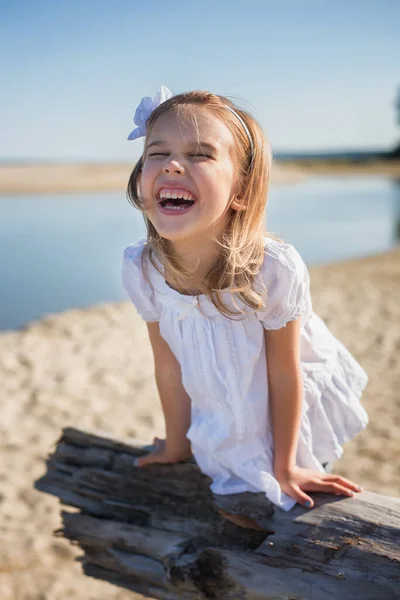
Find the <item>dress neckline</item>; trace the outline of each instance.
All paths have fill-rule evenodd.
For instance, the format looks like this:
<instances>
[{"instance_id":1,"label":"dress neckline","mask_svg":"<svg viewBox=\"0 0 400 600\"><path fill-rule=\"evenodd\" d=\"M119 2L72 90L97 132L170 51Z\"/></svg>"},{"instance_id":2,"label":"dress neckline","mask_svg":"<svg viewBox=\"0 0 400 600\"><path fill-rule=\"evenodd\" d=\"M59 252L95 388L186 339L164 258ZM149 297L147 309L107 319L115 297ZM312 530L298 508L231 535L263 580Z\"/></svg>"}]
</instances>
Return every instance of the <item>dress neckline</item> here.
<instances>
[{"instance_id":1,"label":"dress neckline","mask_svg":"<svg viewBox=\"0 0 400 600\"><path fill-rule=\"evenodd\" d=\"M167 281L165 277L165 271L164 267L156 255L155 259L160 269L160 271L149 261L151 267L155 273L155 275L162 283L165 290L169 295L174 296L181 299L186 302L192 303L195 298L199 300L208 302L213 303L209 296L203 293L199 294L185 294L180 292L175 288L170 285ZM229 288L225 288L221 290L220 289L220 293L226 294L231 293Z\"/></svg>"}]
</instances>

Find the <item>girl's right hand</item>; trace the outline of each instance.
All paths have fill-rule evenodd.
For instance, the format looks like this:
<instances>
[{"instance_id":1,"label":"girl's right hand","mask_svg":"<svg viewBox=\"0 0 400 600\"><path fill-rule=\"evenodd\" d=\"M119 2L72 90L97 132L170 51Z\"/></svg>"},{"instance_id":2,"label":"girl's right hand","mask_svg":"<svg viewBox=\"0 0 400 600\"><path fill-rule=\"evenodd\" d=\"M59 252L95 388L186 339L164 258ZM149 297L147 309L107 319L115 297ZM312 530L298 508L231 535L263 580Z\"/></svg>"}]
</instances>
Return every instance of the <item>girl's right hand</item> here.
<instances>
[{"instance_id":1,"label":"girl's right hand","mask_svg":"<svg viewBox=\"0 0 400 600\"><path fill-rule=\"evenodd\" d=\"M185 450L178 455L176 454L172 455L167 451L166 440L155 437L153 443L154 448L150 453L135 460L135 466L140 467L148 466L152 464L164 464L180 462L186 460L192 456L192 453L189 445L189 450Z\"/></svg>"},{"instance_id":2,"label":"girl's right hand","mask_svg":"<svg viewBox=\"0 0 400 600\"><path fill-rule=\"evenodd\" d=\"M300 504L308 508L314 507L314 500L305 492L322 492L332 494L336 494L350 497L359 492L363 491L362 488L355 483L338 475L325 473L295 466L280 472L275 471L275 476L279 483L282 491L294 499Z\"/></svg>"}]
</instances>

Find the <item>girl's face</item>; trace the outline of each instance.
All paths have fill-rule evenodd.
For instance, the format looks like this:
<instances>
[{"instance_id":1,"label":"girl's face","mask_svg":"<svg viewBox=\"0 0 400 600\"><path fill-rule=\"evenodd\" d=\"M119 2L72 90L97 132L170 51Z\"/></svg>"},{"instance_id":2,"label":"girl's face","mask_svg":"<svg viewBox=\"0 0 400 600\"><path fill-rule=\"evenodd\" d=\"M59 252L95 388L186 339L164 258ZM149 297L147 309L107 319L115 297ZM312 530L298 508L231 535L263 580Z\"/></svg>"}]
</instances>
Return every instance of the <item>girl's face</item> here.
<instances>
[{"instance_id":1,"label":"girl's face","mask_svg":"<svg viewBox=\"0 0 400 600\"><path fill-rule=\"evenodd\" d=\"M180 119L173 110L161 116L156 121L146 141L143 168L139 182L140 194L144 204L146 214L160 236L173 242L186 241L205 241L221 234L227 226L231 209L236 207L235 201L230 204L235 193L234 184L234 140L230 131L223 122L203 109L195 107L197 126L188 119Z\"/></svg>"}]
</instances>

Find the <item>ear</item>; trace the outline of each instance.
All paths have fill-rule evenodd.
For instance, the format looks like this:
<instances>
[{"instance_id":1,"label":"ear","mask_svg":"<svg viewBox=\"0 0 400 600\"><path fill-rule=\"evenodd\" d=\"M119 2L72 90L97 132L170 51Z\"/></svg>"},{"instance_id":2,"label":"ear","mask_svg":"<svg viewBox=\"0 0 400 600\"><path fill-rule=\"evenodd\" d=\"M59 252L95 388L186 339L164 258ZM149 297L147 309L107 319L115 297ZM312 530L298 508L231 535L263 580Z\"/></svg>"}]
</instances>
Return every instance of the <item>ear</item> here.
<instances>
[{"instance_id":1,"label":"ear","mask_svg":"<svg viewBox=\"0 0 400 600\"><path fill-rule=\"evenodd\" d=\"M247 202L243 198L234 196L230 206L233 210L238 211L242 211L246 210L247 206Z\"/></svg>"}]
</instances>

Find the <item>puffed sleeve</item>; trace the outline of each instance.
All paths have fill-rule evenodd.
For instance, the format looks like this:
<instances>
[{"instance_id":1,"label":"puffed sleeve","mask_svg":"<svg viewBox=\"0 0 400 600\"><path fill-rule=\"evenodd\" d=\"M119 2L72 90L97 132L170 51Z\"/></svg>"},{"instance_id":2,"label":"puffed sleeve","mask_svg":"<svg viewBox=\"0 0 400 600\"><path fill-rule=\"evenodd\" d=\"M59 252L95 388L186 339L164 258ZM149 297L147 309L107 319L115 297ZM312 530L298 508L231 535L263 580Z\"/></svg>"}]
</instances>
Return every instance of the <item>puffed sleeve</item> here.
<instances>
[{"instance_id":1,"label":"puffed sleeve","mask_svg":"<svg viewBox=\"0 0 400 600\"><path fill-rule=\"evenodd\" d=\"M140 239L140 241L125 248L123 255L123 259L121 272L123 285L140 316L147 322L154 322L159 321L159 312L156 304L154 291L148 277L146 277L143 271L142 261L142 257L145 241Z\"/></svg>"},{"instance_id":2,"label":"puffed sleeve","mask_svg":"<svg viewBox=\"0 0 400 600\"><path fill-rule=\"evenodd\" d=\"M260 274L260 278L266 292L266 305L265 309L258 311L257 315L265 329L274 330L282 328L289 322L301 317L306 321L312 315L312 305L310 293L310 281L307 267L298 253L293 246L273 240L267 240L265 248L265 258Z\"/></svg>"}]
</instances>

